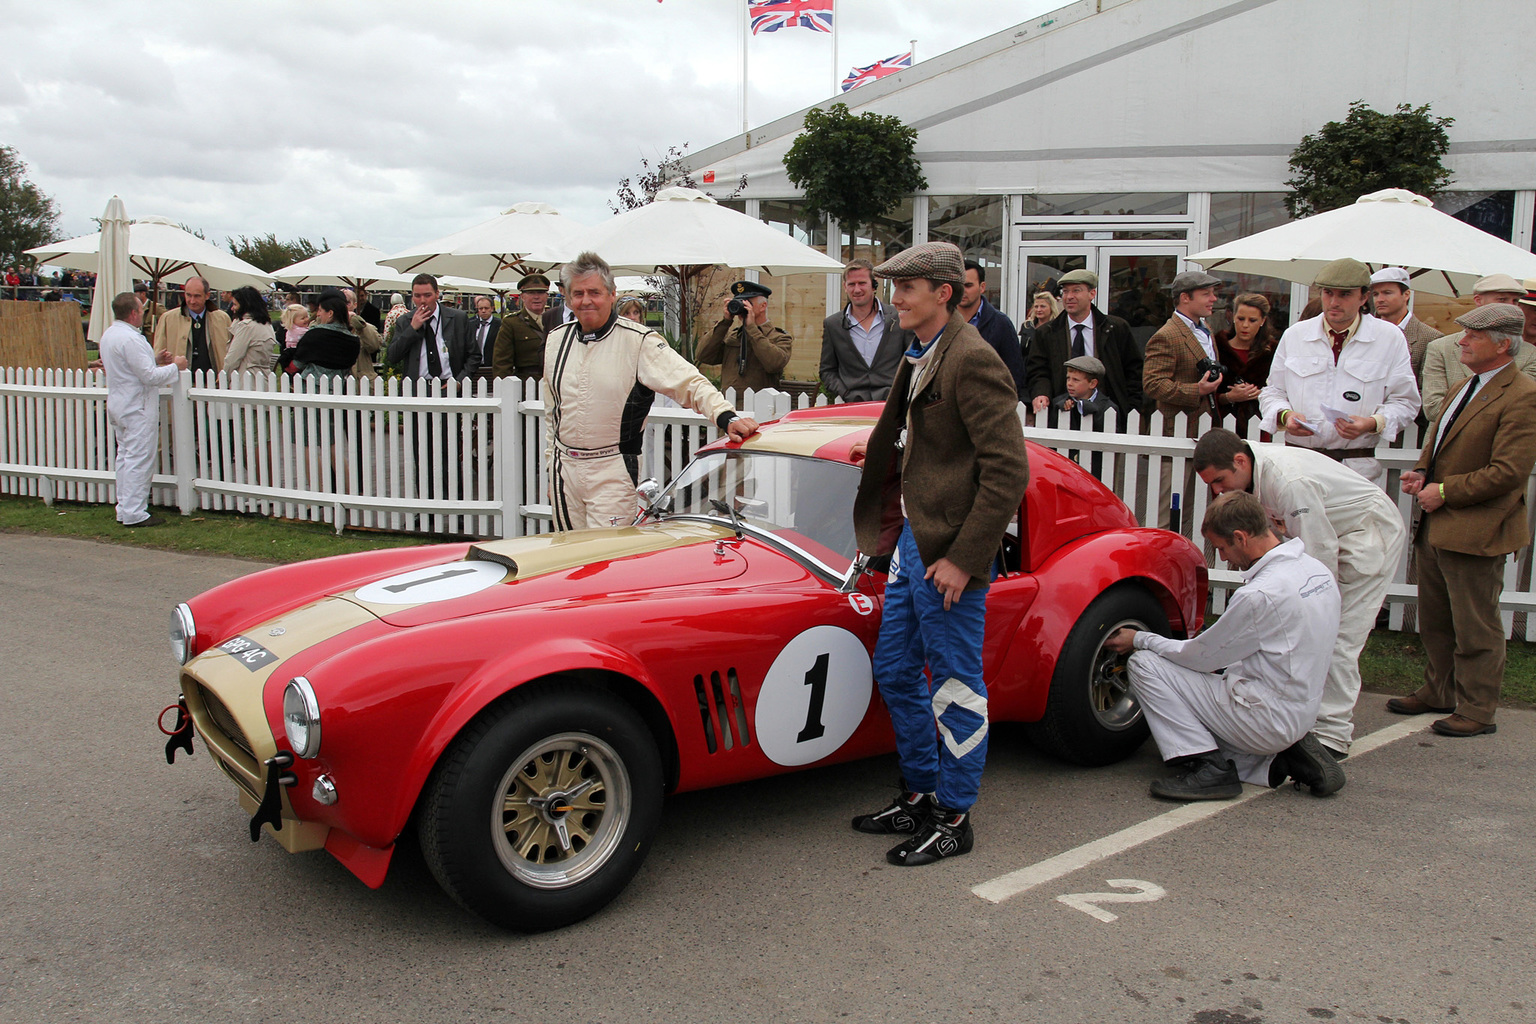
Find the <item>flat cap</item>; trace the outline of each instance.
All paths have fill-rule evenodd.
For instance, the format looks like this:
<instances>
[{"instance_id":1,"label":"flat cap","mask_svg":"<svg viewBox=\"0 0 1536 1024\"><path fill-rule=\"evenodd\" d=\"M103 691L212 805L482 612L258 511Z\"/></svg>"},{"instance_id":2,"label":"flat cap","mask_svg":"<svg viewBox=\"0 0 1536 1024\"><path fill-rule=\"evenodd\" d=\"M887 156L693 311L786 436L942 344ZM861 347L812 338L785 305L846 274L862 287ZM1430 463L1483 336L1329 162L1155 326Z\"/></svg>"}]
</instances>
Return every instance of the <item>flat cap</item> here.
<instances>
[{"instance_id":1,"label":"flat cap","mask_svg":"<svg viewBox=\"0 0 1536 1024\"><path fill-rule=\"evenodd\" d=\"M925 279L937 282L961 285L964 281L964 260L960 249L955 244L944 242L929 242L915 245L886 260L874 268L874 276L891 279Z\"/></svg>"},{"instance_id":2,"label":"flat cap","mask_svg":"<svg viewBox=\"0 0 1536 1024\"><path fill-rule=\"evenodd\" d=\"M1200 271L1184 271L1175 276L1170 285L1170 291L1174 296L1206 288L1219 287L1223 282L1218 278Z\"/></svg>"},{"instance_id":3,"label":"flat cap","mask_svg":"<svg viewBox=\"0 0 1536 1024\"><path fill-rule=\"evenodd\" d=\"M1084 355L1069 359L1063 364L1065 369L1078 371L1090 377L1102 380L1105 375L1105 366L1098 358Z\"/></svg>"},{"instance_id":4,"label":"flat cap","mask_svg":"<svg viewBox=\"0 0 1536 1024\"><path fill-rule=\"evenodd\" d=\"M147 285L141 281L136 281L132 290L136 293L147 293L148 289Z\"/></svg>"},{"instance_id":5,"label":"flat cap","mask_svg":"<svg viewBox=\"0 0 1536 1024\"><path fill-rule=\"evenodd\" d=\"M772 293L771 289L756 282L741 280L733 283L730 287L730 292L733 296L746 298L763 297L769 297Z\"/></svg>"},{"instance_id":6,"label":"flat cap","mask_svg":"<svg viewBox=\"0 0 1536 1024\"><path fill-rule=\"evenodd\" d=\"M1520 335L1523 331L1525 323L1525 316L1516 305L1507 303L1488 303L1477 307L1459 317L1454 321L1459 325L1470 330L1491 331L1508 334Z\"/></svg>"},{"instance_id":7,"label":"flat cap","mask_svg":"<svg viewBox=\"0 0 1536 1024\"><path fill-rule=\"evenodd\" d=\"M1523 288L1526 294L1522 299L1518 300L1519 304L1530 306L1536 306L1536 279L1526 279L1523 283Z\"/></svg>"},{"instance_id":8,"label":"flat cap","mask_svg":"<svg viewBox=\"0 0 1536 1024\"><path fill-rule=\"evenodd\" d=\"M1098 286L1098 276L1094 273L1085 269L1081 269L1068 272L1059 279L1058 286L1063 286L1071 284L1081 284L1096 290Z\"/></svg>"},{"instance_id":9,"label":"flat cap","mask_svg":"<svg viewBox=\"0 0 1536 1024\"><path fill-rule=\"evenodd\" d=\"M1404 267L1384 267L1371 275L1370 280L1371 285L1386 283L1398 284L1407 291L1412 289L1410 276Z\"/></svg>"},{"instance_id":10,"label":"flat cap","mask_svg":"<svg viewBox=\"0 0 1536 1024\"><path fill-rule=\"evenodd\" d=\"M1365 288L1371 285L1371 273L1364 263L1351 258L1341 258L1324 265L1315 278L1313 284L1318 287L1343 288Z\"/></svg>"},{"instance_id":11,"label":"flat cap","mask_svg":"<svg viewBox=\"0 0 1536 1024\"><path fill-rule=\"evenodd\" d=\"M1502 293L1525 293L1527 289L1520 282L1508 274L1497 273L1482 277L1475 282L1473 289L1473 294Z\"/></svg>"},{"instance_id":12,"label":"flat cap","mask_svg":"<svg viewBox=\"0 0 1536 1024\"><path fill-rule=\"evenodd\" d=\"M518 292L550 291L550 281L546 275L539 273L532 273L521 278L518 284Z\"/></svg>"}]
</instances>

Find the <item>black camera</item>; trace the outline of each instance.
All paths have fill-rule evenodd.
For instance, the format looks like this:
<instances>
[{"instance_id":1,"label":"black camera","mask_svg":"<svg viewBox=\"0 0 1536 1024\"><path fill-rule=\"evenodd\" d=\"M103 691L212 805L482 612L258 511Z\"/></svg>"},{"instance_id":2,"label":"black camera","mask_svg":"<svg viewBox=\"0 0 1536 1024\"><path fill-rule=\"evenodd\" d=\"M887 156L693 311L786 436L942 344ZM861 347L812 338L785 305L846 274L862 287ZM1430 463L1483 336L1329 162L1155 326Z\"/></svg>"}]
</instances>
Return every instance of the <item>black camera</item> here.
<instances>
[{"instance_id":1,"label":"black camera","mask_svg":"<svg viewBox=\"0 0 1536 1024\"><path fill-rule=\"evenodd\" d=\"M739 298L731 298L727 304L727 311L730 316L735 317L744 317L748 315L750 311L750 307L748 303Z\"/></svg>"},{"instance_id":2,"label":"black camera","mask_svg":"<svg viewBox=\"0 0 1536 1024\"><path fill-rule=\"evenodd\" d=\"M1197 364L1197 369L1200 373L1203 381L1214 379L1218 374L1221 378L1221 382L1217 389L1216 394L1224 394L1232 388L1235 382L1229 370L1217 361L1207 358L1201 358Z\"/></svg>"}]
</instances>

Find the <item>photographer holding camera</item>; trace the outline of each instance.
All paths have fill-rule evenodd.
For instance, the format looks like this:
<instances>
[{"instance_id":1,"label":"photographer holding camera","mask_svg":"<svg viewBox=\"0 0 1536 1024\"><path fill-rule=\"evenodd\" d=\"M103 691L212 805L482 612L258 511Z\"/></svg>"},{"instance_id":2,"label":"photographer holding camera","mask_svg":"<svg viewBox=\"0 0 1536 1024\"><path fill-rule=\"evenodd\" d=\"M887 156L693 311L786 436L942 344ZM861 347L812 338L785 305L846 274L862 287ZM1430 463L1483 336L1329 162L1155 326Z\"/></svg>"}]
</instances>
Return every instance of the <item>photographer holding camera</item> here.
<instances>
[{"instance_id":1,"label":"photographer holding camera","mask_svg":"<svg viewBox=\"0 0 1536 1024\"><path fill-rule=\"evenodd\" d=\"M739 392L777 387L791 355L793 339L787 332L768 323L768 297L772 294L771 289L752 281L737 281L730 286L730 297L725 304L725 314L699 346L696 364L721 364L721 387L723 391L735 389Z\"/></svg>"},{"instance_id":2,"label":"photographer holding camera","mask_svg":"<svg viewBox=\"0 0 1536 1024\"><path fill-rule=\"evenodd\" d=\"M1217 416L1217 396L1226 386L1234 394L1239 388L1252 389L1248 383L1233 385L1221 363L1213 336L1205 321L1214 308L1220 279L1202 272L1188 271L1178 274L1170 285L1175 301L1174 315L1147 341L1143 366L1143 393L1156 401L1156 408L1165 418L1163 436L1173 436L1175 415L1187 412L1186 436L1197 437L1196 417L1206 410ZM1172 487L1171 460L1164 459L1160 475L1159 528L1169 528ZM1183 492L1185 505L1195 489L1193 463L1187 463Z\"/></svg>"}]
</instances>

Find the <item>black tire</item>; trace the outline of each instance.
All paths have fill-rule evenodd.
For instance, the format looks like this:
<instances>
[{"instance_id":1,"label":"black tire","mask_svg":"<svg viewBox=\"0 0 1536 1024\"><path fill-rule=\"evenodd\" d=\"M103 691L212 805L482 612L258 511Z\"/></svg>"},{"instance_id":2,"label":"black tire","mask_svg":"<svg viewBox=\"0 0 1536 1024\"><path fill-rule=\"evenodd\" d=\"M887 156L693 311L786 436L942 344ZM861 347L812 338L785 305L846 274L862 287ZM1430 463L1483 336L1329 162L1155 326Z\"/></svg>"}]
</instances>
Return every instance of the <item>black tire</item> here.
<instances>
[{"instance_id":1,"label":"black tire","mask_svg":"<svg viewBox=\"0 0 1536 1024\"><path fill-rule=\"evenodd\" d=\"M618 895L642 865L660 818L664 786L662 766L654 738L637 713L615 695L598 688L564 681L523 686L482 714L449 747L427 785L418 819L420 845L430 870L446 892L467 909L501 927L530 932L562 927L595 913ZM541 804L552 797L562 798L553 807Z\"/></svg>"},{"instance_id":2,"label":"black tire","mask_svg":"<svg viewBox=\"0 0 1536 1024\"><path fill-rule=\"evenodd\" d=\"M1068 635L1052 680L1043 718L1031 728L1031 739L1059 759L1086 766L1101 766L1120 761L1136 751L1150 734L1143 713L1130 693L1125 671L1126 657L1103 650L1103 641L1121 625L1163 633L1168 631L1168 619L1159 602L1141 586L1127 582L1104 592L1090 604Z\"/></svg>"}]
</instances>

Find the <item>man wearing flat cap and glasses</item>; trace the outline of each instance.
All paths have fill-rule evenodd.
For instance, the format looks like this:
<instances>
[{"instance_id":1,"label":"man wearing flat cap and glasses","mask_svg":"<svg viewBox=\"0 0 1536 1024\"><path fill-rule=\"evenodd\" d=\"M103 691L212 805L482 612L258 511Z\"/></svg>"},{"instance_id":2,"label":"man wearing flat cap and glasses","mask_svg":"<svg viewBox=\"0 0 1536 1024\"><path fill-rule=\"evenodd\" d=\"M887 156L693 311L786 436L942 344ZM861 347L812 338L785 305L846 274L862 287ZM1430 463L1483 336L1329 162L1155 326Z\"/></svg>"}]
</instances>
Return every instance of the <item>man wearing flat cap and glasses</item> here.
<instances>
[{"instance_id":1,"label":"man wearing flat cap and glasses","mask_svg":"<svg viewBox=\"0 0 1536 1024\"><path fill-rule=\"evenodd\" d=\"M1388 700L1387 710L1406 715L1436 713L1448 715L1430 726L1440 736L1467 737L1492 732L1505 666L1505 634L1499 608L1506 557L1531 542L1524 495L1536 456L1536 384L1513 366L1513 353L1521 347L1525 318L1517 305L1494 303L1477 307L1455 321L1466 330L1458 346L1470 377L1451 394L1426 436L1417 466L1400 479L1403 492L1413 496L1420 511L1415 537L1418 572L1419 627L1428 658L1423 684L1413 695Z\"/></svg>"},{"instance_id":2,"label":"man wearing flat cap and glasses","mask_svg":"<svg viewBox=\"0 0 1536 1024\"><path fill-rule=\"evenodd\" d=\"M1459 344L1464 332L1457 332L1432 340L1427 346L1423 366L1422 400L1424 416L1430 421L1440 414L1447 394L1461 384L1471 374L1460 360L1461 351ZM1479 279L1473 286L1473 301L1476 307L1492 303L1517 304L1528 294L1521 282L1507 274L1492 274ZM1532 344L1528 331L1527 343L1517 346L1515 364L1517 369L1536 381L1536 344Z\"/></svg>"},{"instance_id":3,"label":"man wearing flat cap and glasses","mask_svg":"<svg viewBox=\"0 0 1536 1024\"><path fill-rule=\"evenodd\" d=\"M886 854L890 864L915 867L970 852L974 841L969 814L976 799L987 748L988 720L982 656L986 598L1003 535L1016 516L1030 477L1014 380L998 353L957 313L965 280L962 252L950 242L917 244L874 268L874 275L895 281L892 303L913 340L897 370L884 409L866 444L856 444L851 457L864 466L854 509L854 523L861 552L891 556L881 626L873 660L874 676L892 718L901 773L900 794L888 807L852 819L855 831L909 837Z\"/></svg>"},{"instance_id":4,"label":"man wearing flat cap and glasses","mask_svg":"<svg viewBox=\"0 0 1536 1024\"><path fill-rule=\"evenodd\" d=\"M1385 485L1386 469L1373 457L1378 442L1391 440L1416 419L1421 398L1402 331L1364 311L1371 282L1370 270L1358 260L1343 258L1324 265L1313 282L1321 292L1322 312L1316 317L1296 323L1284 332L1275 350L1270 377L1259 395L1263 430L1284 434L1286 443L1312 448L1357 472L1380 487Z\"/></svg>"}]
</instances>

